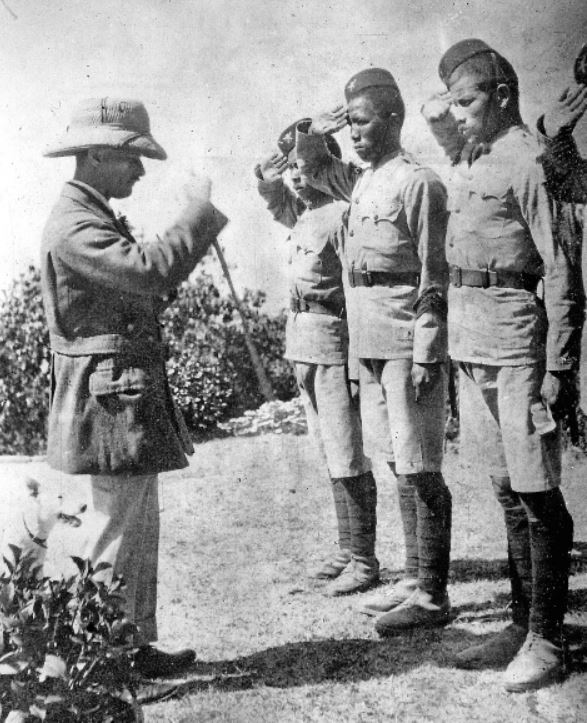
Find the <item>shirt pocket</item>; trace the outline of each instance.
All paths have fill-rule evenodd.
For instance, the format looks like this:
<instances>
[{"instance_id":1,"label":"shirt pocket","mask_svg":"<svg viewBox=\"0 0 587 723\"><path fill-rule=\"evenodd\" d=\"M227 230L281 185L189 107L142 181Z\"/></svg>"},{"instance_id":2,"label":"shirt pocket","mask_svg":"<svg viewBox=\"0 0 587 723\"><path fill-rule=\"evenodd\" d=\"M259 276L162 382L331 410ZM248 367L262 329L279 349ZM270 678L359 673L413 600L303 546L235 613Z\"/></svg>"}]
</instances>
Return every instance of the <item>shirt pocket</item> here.
<instances>
[{"instance_id":1,"label":"shirt pocket","mask_svg":"<svg viewBox=\"0 0 587 723\"><path fill-rule=\"evenodd\" d=\"M480 236L490 238L498 238L503 235L505 226L512 215L514 203L513 195L510 188L496 179L483 184L477 182L470 188L467 218L469 230L473 230Z\"/></svg>"}]
</instances>

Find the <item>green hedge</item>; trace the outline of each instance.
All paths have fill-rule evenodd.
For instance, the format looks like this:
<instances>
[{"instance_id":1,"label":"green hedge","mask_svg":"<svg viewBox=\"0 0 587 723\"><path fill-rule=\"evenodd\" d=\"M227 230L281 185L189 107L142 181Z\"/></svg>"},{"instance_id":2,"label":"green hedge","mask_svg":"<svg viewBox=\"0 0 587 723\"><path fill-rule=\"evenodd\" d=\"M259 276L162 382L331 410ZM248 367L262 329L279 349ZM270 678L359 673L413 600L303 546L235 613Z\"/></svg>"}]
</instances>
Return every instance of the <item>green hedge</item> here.
<instances>
[{"instance_id":1,"label":"green hedge","mask_svg":"<svg viewBox=\"0 0 587 723\"><path fill-rule=\"evenodd\" d=\"M246 347L240 318L230 295L219 289L210 273L204 269L192 280L183 284L178 291L178 297L162 316L163 334L169 345L168 369L172 391L195 438L201 438L217 433L216 423L241 414L244 410L258 407L263 401ZM41 299L39 270L32 266L15 280L0 300L0 330L3 342L0 352L0 454L36 454L44 452L49 398L49 339ZM243 305L256 345L277 397L289 400L295 393L295 382L289 364L283 360L285 314L270 315L263 311L264 293L247 291L243 296Z\"/></svg>"}]
</instances>

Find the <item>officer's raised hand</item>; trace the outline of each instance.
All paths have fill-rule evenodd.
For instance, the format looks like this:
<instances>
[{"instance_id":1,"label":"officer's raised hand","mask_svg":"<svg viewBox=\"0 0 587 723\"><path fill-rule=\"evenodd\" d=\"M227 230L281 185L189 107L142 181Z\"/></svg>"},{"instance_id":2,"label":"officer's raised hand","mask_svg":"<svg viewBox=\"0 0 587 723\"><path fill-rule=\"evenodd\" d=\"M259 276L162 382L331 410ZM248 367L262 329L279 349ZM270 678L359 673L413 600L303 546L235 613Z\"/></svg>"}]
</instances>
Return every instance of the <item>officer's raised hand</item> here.
<instances>
[{"instance_id":1,"label":"officer's raised hand","mask_svg":"<svg viewBox=\"0 0 587 723\"><path fill-rule=\"evenodd\" d=\"M187 201L189 202L196 201L194 202L206 203L210 201L212 184L211 180L208 176L191 171L188 179L183 187L184 195Z\"/></svg>"},{"instance_id":2,"label":"officer's raised hand","mask_svg":"<svg viewBox=\"0 0 587 723\"><path fill-rule=\"evenodd\" d=\"M546 137L553 138L563 131L572 132L577 123L587 109L587 85L576 85L570 88L567 88L545 113L543 123Z\"/></svg>"},{"instance_id":3,"label":"officer's raised hand","mask_svg":"<svg viewBox=\"0 0 587 723\"><path fill-rule=\"evenodd\" d=\"M412 366L411 375L412 384L414 389L416 402L420 401L425 394L434 384L438 376L440 368L440 363L429 363L423 364L414 362Z\"/></svg>"},{"instance_id":4,"label":"officer's raised hand","mask_svg":"<svg viewBox=\"0 0 587 723\"><path fill-rule=\"evenodd\" d=\"M333 110L323 112L312 118L312 121L309 130L310 133L316 135L326 135L334 133L340 130L346 126L348 122L347 107L341 104L336 106Z\"/></svg>"},{"instance_id":5,"label":"officer's raised hand","mask_svg":"<svg viewBox=\"0 0 587 723\"><path fill-rule=\"evenodd\" d=\"M262 159L259 165L259 171L264 181L270 182L278 180L285 171L287 170L288 164L287 158L279 151L274 151Z\"/></svg>"}]
</instances>

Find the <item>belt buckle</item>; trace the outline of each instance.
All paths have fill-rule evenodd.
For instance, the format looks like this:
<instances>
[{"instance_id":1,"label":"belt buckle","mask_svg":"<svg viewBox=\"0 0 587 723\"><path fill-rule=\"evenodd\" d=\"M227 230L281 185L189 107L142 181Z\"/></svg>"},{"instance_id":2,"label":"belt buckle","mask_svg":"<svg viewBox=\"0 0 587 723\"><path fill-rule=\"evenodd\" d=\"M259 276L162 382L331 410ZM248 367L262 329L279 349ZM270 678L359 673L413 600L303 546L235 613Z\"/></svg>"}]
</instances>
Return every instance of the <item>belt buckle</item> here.
<instances>
[{"instance_id":1,"label":"belt buckle","mask_svg":"<svg viewBox=\"0 0 587 723\"><path fill-rule=\"evenodd\" d=\"M492 286L497 286L497 272L487 269L480 269L481 275L482 288L486 289Z\"/></svg>"},{"instance_id":2,"label":"belt buckle","mask_svg":"<svg viewBox=\"0 0 587 723\"><path fill-rule=\"evenodd\" d=\"M373 285L373 280L372 273L367 269L363 268L360 273L363 281L363 285L367 287L372 287Z\"/></svg>"},{"instance_id":3,"label":"belt buckle","mask_svg":"<svg viewBox=\"0 0 587 723\"><path fill-rule=\"evenodd\" d=\"M451 284L456 288L462 287L462 271L461 267L454 266L451 270L450 277Z\"/></svg>"}]
</instances>

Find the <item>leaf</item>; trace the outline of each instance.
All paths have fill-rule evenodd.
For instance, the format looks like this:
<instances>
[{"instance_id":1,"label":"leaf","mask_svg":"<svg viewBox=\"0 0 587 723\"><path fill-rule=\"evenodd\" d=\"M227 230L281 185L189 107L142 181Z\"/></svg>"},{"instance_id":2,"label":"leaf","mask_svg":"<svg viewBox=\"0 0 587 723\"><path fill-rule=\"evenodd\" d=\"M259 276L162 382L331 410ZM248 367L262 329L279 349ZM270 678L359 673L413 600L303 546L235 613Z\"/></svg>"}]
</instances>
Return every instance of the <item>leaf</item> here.
<instances>
[{"instance_id":1,"label":"leaf","mask_svg":"<svg viewBox=\"0 0 587 723\"><path fill-rule=\"evenodd\" d=\"M97 564L93 571L94 575L108 569L111 569L112 567L111 563L105 562L107 561L102 561Z\"/></svg>"},{"instance_id":2,"label":"leaf","mask_svg":"<svg viewBox=\"0 0 587 723\"><path fill-rule=\"evenodd\" d=\"M81 558L77 556L71 556L71 558L74 563L78 569L80 573L84 573L86 566L86 561Z\"/></svg>"},{"instance_id":3,"label":"leaf","mask_svg":"<svg viewBox=\"0 0 587 723\"><path fill-rule=\"evenodd\" d=\"M67 667L65 661L61 657L51 654L47 654L42 668L39 675L39 681L43 682L48 678L61 678L67 681Z\"/></svg>"}]
</instances>

